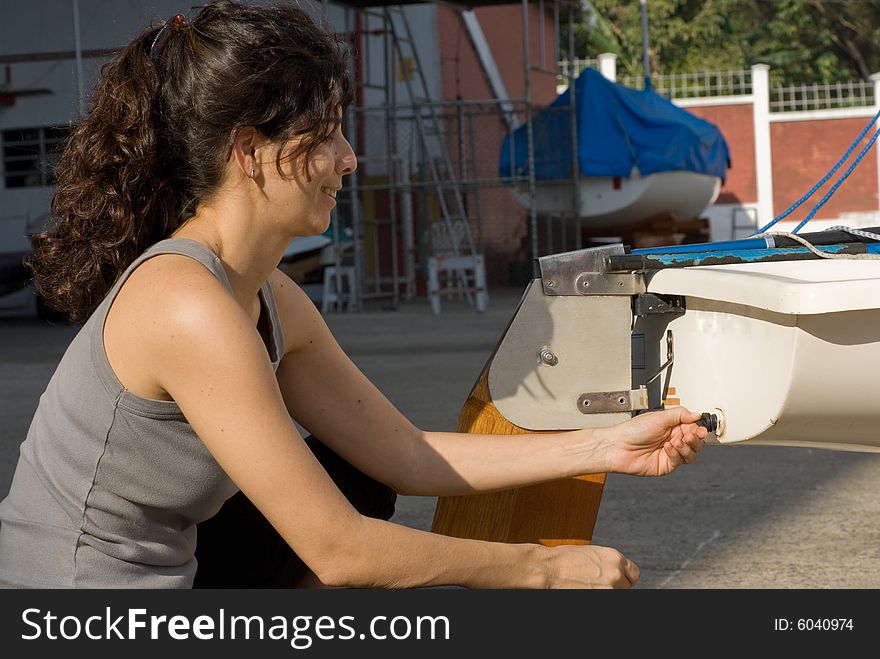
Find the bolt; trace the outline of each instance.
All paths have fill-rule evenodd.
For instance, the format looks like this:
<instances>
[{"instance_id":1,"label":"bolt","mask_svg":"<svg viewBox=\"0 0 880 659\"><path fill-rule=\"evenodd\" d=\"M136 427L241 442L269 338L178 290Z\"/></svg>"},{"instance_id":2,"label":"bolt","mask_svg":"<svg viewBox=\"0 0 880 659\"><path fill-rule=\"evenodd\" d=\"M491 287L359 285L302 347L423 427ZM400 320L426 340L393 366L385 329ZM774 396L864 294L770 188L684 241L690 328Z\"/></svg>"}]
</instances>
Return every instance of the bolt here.
<instances>
[{"instance_id":1,"label":"bolt","mask_svg":"<svg viewBox=\"0 0 880 659\"><path fill-rule=\"evenodd\" d=\"M546 347L542 348L539 354L540 360L545 364L550 366L554 366L559 363L558 357L554 354L550 348Z\"/></svg>"}]
</instances>

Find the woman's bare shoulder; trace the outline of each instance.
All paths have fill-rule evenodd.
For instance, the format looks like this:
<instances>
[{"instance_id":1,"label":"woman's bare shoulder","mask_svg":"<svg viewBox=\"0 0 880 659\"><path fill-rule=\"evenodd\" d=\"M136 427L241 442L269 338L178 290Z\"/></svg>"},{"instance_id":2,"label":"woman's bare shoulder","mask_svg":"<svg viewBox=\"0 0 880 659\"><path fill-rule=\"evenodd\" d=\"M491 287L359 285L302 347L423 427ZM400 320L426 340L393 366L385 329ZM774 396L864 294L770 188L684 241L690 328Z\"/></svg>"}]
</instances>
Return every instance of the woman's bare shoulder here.
<instances>
[{"instance_id":1,"label":"woman's bare shoulder","mask_svg":"<svg viewBox=\"0 0 880 659\"><path fill-rule=\"evenodd\" d=\"M236 304L215 275L193 259L179 254L162 254L151 258L139 265L122 285L108 312L104 325L103 336L105 351L109 363L121 384L131 392L145 398L168 399L170 395L157 383L163 342L173 341L188 326L206 328L224 320Z\"/></svg>"},{"instance_id":2,"label":"woman's bare shoulder","mask_svg":"<svg viewBox=\"0 0 880 659\"><path fill-rule=\"evenodd\" d=\"M198 316L218 310L217 303L225 298L230 304L235 302L218 278L200 263L189 257L177 254L162 254L153 257L140 264L131 274L120 290L111 308L111 312L115 311L141 326L146 327L171 321L175 318L182 319Z\"/></svg>"}]
</instances>

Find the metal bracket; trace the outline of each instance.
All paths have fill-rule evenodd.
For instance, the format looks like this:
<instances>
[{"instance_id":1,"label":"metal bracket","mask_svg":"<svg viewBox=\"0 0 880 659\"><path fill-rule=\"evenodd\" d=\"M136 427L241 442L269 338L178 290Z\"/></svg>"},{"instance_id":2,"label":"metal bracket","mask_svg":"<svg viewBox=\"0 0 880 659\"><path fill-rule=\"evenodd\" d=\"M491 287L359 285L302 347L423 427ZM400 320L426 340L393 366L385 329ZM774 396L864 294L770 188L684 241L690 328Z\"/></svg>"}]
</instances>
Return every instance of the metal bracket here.
<instances>
[{"instance_id":1,"label":"metal bracket","mask_svg":"<svg viewBox=\"0 0 880 659\"><path fill-rule=\"evenodd\" d=\"M518 427L530 430L557 430L609 426L631 417L631 413L615 408L610 413L583 414L577 409L576 401L581 393L627 391L639 385L633 383L631 343L632 299L625 296L547 296L537 279L530 283L489 365L487 382L491 399L500 414Z\"/></svg>"},{"instance_id":2,"label":"metal bracket","mask_svg":"<svg viewBox=\"0 0 880 659\"><path fill-rule=\"evenodd\" d=\"M623 244L614 244L546 256L538 259L544 294L554 296L609 295L637 295L646 291L646 285L643 273L621 273L607 274L608 257L615 255L624 255Z\"/></svg>"},{"instance_id":3,"label":"metal bracket","mask_svg":"<svg viewBox=\"0 0 880 659\"><path fill-rule=\"evenodd\" d=\"M686 311L685 306L684 297L680 296L661 296L651 293L646 293L638 295L634 298L633 307L633 312L635 316L645 316L661 314L683 315Z\"/></svg>"},{"instance_id":4,"label":"metal bracket","mask_svg":"<svg viewBox=\"0 0 880 659\"><path fill-rule=\"evenodd\" d=\"M645 384L649 384L674 363L674 342L672 330L667 329L666 337L667 345L667 361L647 380Z\"/></svg>"},{"instance_id":5,"label":"metal bracket","mask_svg":"<svg viewBox=\"0 0 880 659\"><path fill-rule=\"evenodd\" d=\"M584 414L591 414L615 412L629 412L649 409L648 394L646 387L641 387L637 390L584 393L580 395L577 401L577 409Z\"/></svg>"}]
</instances>

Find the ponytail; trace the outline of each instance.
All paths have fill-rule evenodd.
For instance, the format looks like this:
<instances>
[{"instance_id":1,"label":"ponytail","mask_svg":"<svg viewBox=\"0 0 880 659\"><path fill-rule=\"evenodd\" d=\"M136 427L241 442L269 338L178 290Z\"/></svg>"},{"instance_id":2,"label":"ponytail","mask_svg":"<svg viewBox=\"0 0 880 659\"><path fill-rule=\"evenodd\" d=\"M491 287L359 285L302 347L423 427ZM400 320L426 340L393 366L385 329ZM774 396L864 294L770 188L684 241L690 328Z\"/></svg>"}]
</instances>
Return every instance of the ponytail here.
<instances>
[{"instance_id":1,"label":"ponytail","mask_svg":"<svg viewBox=\"0 0 880 659\"><path fill-rule=\"evenodd\" d=\"M157 73L148 56L148 50L157 30L151 30L144 34L104 67L94 92L91 110L72 130L56 169L56 190L51 203L56 226L33 237L34 254L29 264L33 272L38 292L48 306L63 312L76 322L84 320L104 297L120 273L148 246L170 234L178 224L178 197L171 182L161 171L158 154L158 134L155 112L159 87Z\"/></svg>"}]
</instances>

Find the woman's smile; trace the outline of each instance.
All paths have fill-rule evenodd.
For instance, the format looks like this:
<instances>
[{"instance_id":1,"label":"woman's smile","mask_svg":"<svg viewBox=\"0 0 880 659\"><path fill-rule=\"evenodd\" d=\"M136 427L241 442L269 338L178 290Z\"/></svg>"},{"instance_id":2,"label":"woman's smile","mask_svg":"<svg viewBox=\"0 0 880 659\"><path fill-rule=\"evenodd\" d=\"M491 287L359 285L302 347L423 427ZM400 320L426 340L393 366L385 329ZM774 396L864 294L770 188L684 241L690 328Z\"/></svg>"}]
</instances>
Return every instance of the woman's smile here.
<instances>
[{"instance_id":1,"label":"woman's smile","mask_svg":"<svg viewBox=\"0 0 880 659\"><path fill-rule=\"evenodd\" d=\"M322 187L321 190L324 195L330 198L331 202L330 203L332 208L336 206L336 197L337 193L340 188L332 187Z\"/></svg>"}]
</instances>

